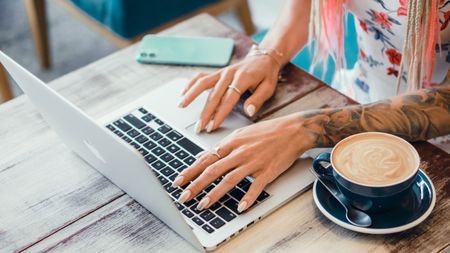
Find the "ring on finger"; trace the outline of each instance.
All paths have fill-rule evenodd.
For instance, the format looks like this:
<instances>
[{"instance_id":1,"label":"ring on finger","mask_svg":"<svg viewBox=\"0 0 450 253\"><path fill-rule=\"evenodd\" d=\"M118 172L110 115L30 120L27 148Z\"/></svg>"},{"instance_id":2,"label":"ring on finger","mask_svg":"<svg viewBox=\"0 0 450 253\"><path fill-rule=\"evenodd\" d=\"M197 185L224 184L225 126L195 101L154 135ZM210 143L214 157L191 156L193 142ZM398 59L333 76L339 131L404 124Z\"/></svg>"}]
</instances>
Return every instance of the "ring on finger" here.
<instances>
[{"instance_id":1,"label":"ring on finger","mask_svg":"<svg viewBox=\"0 0 450 253\"><path fill-rule=\"evenodd\" d=\"M237 88L237 87L233 85L229 85L228 88L239 94L239 96L242 96L243 92Z\"/></svg>"},{"instance_id":2,"label":"ring on finger","mask_svg":"<svg viewBox=\"0 0 450 253\"><path fill-rule=\"evenodd\" d=\"M220 154L219 151L220 151L220 147L216 147L212 153L214 155L217 157L218 157L219 160L223 158Z\"/></svg>"}]
</instances>

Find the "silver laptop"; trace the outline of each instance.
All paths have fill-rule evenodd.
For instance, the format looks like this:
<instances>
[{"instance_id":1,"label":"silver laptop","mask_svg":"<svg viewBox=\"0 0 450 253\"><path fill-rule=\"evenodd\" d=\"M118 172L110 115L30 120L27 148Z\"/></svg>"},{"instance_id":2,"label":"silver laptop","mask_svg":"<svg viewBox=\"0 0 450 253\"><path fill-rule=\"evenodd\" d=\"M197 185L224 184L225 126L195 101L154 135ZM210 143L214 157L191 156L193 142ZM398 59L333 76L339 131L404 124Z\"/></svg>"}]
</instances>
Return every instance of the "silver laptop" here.
<instances>
[{"instance_id":1,"label":"silver laptop","mask_svg":"<svg viewBox=\"0 0 450 253\"><path fill-rule=\"evenodd\" d=\"M226 119L221 130L208 134L195 134L194 125L207 98L206 94L201 95L192 105L185 109L178 108L179 94L186 84L186 80L176 79L145 95L134 102L112 112L98 121L95 121L32 74L0 51L0 61L65 144L89 164L132 197L195 247L201 251L214 249L221 244L239 233L273 211L304 190L313 182L313 176L309 173L310 159L300 159L286 172L266 188L252 208L240 215L237 211L238 200L245 194L252 182L252 178L246 178L208 210L199 211L195 208L200 199L222 179L217 180L194 199L183 204L176 202L183 189L171 186L175 177L196 160L196 155L203 150L211 150L218 141L235 129L252 123L239 113L233 113Z\"/></svg>"}]
</instances>

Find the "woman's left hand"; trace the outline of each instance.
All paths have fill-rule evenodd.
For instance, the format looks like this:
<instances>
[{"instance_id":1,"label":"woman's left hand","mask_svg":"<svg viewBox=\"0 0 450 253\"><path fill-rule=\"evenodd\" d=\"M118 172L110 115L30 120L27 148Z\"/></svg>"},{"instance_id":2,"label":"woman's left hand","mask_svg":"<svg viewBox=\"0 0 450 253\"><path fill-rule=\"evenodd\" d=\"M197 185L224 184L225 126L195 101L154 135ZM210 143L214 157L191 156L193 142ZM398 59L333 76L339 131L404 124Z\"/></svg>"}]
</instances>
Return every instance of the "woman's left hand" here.
<instances>
[{"instance_id":1,"label":"woman's left hand","mask_svg":"<svg viewBox=\"0 0 450 253\"><path fill-rule=\"evenodd\" d=\"M182 186L193 180L182 193L179 199L180 203L189 201L201 192L219 177L224 176L220 183L205 196L198 204L197 209L208 208L247 176L252 176L254 180L249 189L238 205L238 211L242 212L252 205L256 199L266 186L292 165L297 158L305 151L313 147L315 135L311 134L311 124L303 120L299 115L291 115L286 117L260 122L237 130L222 141L216 148L216 152L212 151L201 154L198 160L190 167L181 172L174 182L174 186Z\"/></svg>"}]
</instances>

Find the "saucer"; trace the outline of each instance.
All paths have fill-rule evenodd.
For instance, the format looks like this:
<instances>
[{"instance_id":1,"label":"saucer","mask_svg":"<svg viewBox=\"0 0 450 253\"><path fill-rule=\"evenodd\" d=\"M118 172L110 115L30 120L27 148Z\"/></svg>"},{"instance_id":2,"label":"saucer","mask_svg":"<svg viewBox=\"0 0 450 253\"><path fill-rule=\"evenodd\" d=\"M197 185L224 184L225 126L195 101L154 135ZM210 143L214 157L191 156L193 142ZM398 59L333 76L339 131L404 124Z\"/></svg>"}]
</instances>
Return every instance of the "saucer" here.
<instances>
[{"instance_id":1,"label":"saucer","mask_svg":"<svg viewBox=\"0 0 450 253\"><path fill-rule=\"evenodd\" d=\"M382 213L378 213L370 214L372 221L372 226L365 228L352 225L345 219L345 210L321 183L315 180L313 188L313 193L314 201L319 210L330 220L340 226L353 231L369 234L387 234L400 232L416 226L426 219L430 214L434 207L436 199L436 195L434 187L431 181L423 171L419 170L418 174L409 194L405 198L401 206L392 209Z\"/></svg>"}]
</instances>

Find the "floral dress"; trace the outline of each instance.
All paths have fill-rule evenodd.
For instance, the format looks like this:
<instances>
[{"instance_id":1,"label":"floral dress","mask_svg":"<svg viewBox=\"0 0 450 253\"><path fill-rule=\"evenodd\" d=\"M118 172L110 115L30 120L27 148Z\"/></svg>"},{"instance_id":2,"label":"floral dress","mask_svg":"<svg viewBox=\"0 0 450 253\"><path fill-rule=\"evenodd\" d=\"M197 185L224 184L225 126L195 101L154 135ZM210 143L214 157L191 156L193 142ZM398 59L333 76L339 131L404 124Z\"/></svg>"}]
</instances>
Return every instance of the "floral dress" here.
<instances>
[{"instance_id":1,"label":"floral dress","mask_svg":"<svg viewBox=\"0 0 450 253\"><path fill-rule=\"evenodd\" d=\"M400 64L402 57L402 50L405 34L407 19L407 0L354 0L349 2L349 11L353 13L355 18L359 51L359 56L355 66L351 69L341 71L336 74L332 83L333 87L348 95L361 103L367 103L376 101L397 95L397 77L401 74L401 79L400 94L406 90L406 82L407 72L399 73ZM450 64L450 43L449 38L442 37L441 45L442 51L436 54L435 66L432 79L432 83L439 84L444 80L448 72ZM450 27L450 0L440 0L439 15L441 32L447 32ZM450 142L448 137L440 140L440 144L446 144L445 148L449 153L450 147Z\"/></svg>"}]
</instances>

